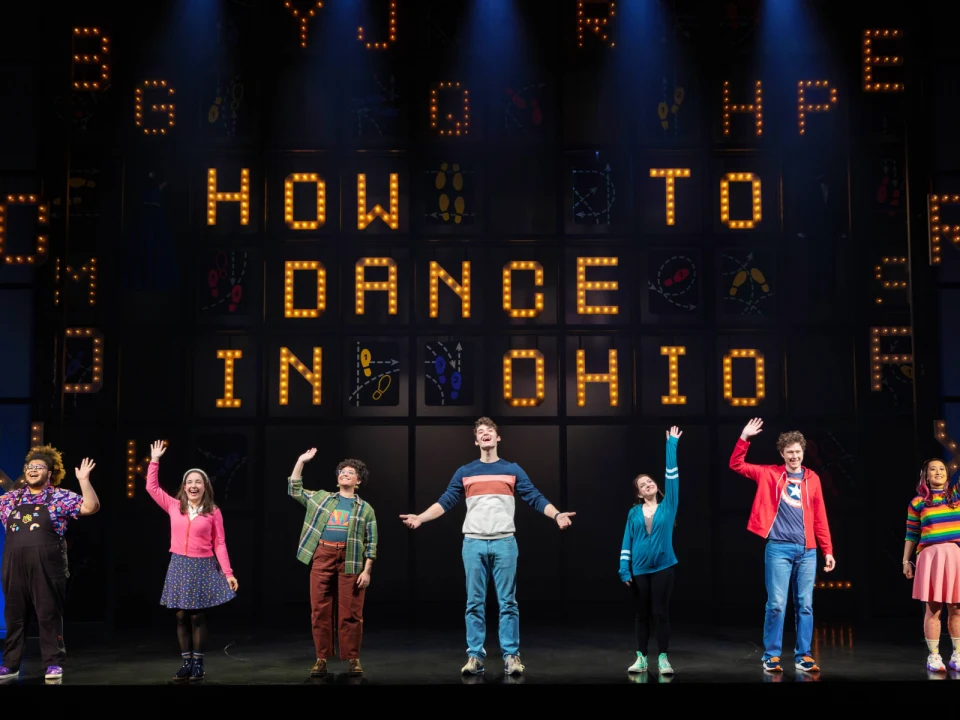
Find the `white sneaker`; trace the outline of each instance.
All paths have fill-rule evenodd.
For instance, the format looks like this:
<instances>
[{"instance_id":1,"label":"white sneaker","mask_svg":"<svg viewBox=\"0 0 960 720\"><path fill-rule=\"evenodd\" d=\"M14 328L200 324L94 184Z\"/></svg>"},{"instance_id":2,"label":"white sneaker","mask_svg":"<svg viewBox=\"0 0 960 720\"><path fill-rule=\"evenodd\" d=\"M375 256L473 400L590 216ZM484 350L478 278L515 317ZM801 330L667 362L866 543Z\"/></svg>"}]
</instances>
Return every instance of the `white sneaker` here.
<instances>
[{"instance_id":1,"label":"white sneaker","mask_svg":"<svg viewBox=\"0 0 960 720\"><path fill-rule=\"evenodd\" d=\"M949 664L950 669L957 671L960 671L960 651L954 651L951 657Z\"/></svg>"},{"instance_id":2,"label":"white sneaker","mask_svg":"<svg viewBox=\"0 0 960 720\"><path fill-rule=\"evenodd\" d=\"M637 651L637 657L635 661L628 669L628 673L643 673L647 671L647 658L641 653Z\"/></svg>"},{"instance_id":3,"label":"white sneaker","mask_svg":"<svg viewBox=\"0 0 960 720\"><path fill-rule=\"evenodd\" d=\"M929 653L927 661L927 670L933 672L945 672L946 669L942 661L942 659L939 653Z\"/></svg>"}]
</instances>

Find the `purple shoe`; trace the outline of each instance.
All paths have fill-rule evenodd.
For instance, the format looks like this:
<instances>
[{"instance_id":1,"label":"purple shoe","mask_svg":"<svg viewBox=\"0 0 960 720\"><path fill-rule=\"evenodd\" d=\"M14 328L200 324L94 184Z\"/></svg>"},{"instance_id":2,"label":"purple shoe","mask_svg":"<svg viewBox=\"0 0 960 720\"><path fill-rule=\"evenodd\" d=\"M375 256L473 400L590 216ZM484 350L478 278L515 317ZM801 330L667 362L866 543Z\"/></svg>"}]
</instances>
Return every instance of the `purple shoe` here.
<instances>
[{"instance_id":1,"label":"purple shoe","mask_svg":"<svg viewBox=\"0 0 960 720\"><path fill-rule=\"evenodd\" d=\"M0 666L0 682L12 680L18 678L19 674L19 670L12 670L9 668Z\"/></svg>"},{"instance_id":2,"label":"purple shoe","mask_svg":"<svg viewBox=\"0 0 960 720\"><path fill-rule=\"evenodd\" d=\"M949 662L949 668L955 671L960 671L960 651L954 651Z\"/></svg>"},{"instance_id":3,"label":"purple shoe","mask_svg":"<svg viewBox=\"0 0 960 720\"><path fill-rule=\"evenodd\" d=\"M50 680L61 679L63 675L63 669L59 666L50 666L46 668L45 679Z\"/></svg>"}]
</instances>

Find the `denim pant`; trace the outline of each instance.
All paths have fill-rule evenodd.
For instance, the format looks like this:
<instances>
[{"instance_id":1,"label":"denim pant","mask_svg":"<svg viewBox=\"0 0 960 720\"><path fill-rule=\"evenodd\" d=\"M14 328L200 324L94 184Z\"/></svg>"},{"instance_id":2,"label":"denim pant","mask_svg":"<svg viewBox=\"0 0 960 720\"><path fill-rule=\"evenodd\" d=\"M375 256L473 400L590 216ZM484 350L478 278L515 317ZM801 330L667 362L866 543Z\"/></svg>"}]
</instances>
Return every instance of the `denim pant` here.
<instances>
[{"instance_id":1,"label":"denim pant","mask_svg":"<svg viewBox=\"0 0 960 720\"><path fill-rule=\"evenodd\" d=\"M766 605L763 640L765 649L763 660L781 656L784 616L787 604L788 590L792 592L797 637L795 652L795 660L810 654L813 630L813 592L816 573L816 549L807 549L800 544L769 541L765 550L765 580L768 597Z\"/></svg>"},{"instance_id":2,"label":"denim pant","mask_svg":"<svg viewBox=\"0 0 960 720\"><path fill-rule=\"evenodd\" d=\"M516 573L518 549L515 537L511 536L502 539L488 540L464 538L462 554L466 578L467 603L465 616L466 624L467 654L482 659L487 655L483 646L486 633L485 613L488 579L492 576L499 606L499 642L503 657L519 654L519 614L516 599Z\"/></svg>"}]
</instances>

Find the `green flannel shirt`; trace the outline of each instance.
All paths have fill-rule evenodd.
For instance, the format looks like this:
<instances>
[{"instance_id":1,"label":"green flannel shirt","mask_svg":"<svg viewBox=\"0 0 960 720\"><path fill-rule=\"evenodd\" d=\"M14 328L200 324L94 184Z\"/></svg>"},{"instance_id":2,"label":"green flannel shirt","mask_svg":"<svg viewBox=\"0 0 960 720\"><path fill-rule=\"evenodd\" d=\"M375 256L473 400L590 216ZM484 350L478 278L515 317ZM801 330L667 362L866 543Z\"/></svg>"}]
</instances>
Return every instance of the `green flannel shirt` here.
<instances>
[{"instance_id":1,"label":"green flannel shirt","mask_svg":"<svg viewBox=\"0 0 960 720\"><path fill-rule=\"evenodd\" d=\"M302 479L288 478L288 494L307 509L296 556L303 564L310 564L330 515L338 506L338 494L322 490L316 491L303 490ZM376 519L372 506L357 496L357 505L350 518L347 532L345 565L344 572L349 575L360 574L363 570L367 558L376 560L378 535Z\"/></svg>"}]
</instances>

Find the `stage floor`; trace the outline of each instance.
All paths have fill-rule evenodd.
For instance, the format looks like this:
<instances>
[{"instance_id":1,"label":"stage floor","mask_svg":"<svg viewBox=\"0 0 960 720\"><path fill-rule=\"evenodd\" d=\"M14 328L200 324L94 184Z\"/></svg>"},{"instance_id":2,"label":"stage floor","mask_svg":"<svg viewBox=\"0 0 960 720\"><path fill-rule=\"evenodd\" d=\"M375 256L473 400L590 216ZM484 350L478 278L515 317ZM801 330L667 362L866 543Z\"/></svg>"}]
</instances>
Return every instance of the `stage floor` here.
<instances>
[{"instance_id":1,"label":"stage floor","mask_svg":"<svg viewBox=\"0 0 960 720\"><path fill-rule=\"evenodd\" d=\"M813 651L823 671L816 675L799 672L788 661L782 674L768 674L761 669L760 628L677 630L669 654L676 673L671 679L654 671L633 676L625 671L635 658L630 630L623 632L538 628L522 631L522 658L527 670L521 677L505 677L495 638L487 646L486 674L476 677L461 677L460 668L465 661L463 631L367 630L361 659L366 673L359 677L347 676L345 662L329 661L329 674L320 680L308 677L314 660L310 632L269 632L260 628L248 634L214 632L206 652L206 680L193 685L213 686L332 685L389 686L517 685L576 686L601 685L734 685L872 683L888 686L892 683L960 680L960 673L932 674L925 670L926 649L921 640L919 622L911 635L903 623L887 630L857 631L850 628L817 627ZM124 685L176 686L171 676L181 665L172 622L168 633L134 637L100 633L89 628L67 629L68 659L62 684L71 686ZM35 636L30 638L20 679L2 685L45 685ZM945 637L940 649L947 660L950 640ZM792 633L785 633L785 647L792 647Z\"/></svg>"}]
</instances>

